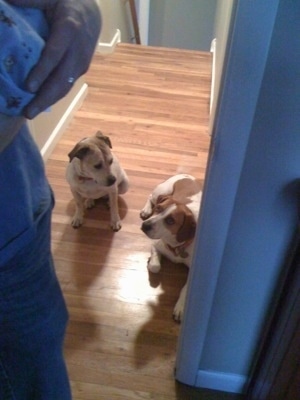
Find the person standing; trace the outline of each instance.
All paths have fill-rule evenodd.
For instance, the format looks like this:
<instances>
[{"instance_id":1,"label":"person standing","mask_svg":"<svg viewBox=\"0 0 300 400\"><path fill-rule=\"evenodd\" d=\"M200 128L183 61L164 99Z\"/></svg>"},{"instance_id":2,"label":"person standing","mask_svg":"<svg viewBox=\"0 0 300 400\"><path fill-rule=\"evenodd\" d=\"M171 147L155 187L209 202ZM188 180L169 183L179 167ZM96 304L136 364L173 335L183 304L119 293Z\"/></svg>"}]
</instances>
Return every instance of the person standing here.
<instances>
[{"instance_id":1,"label":"person standing","mask_svg":"<svg viewBox=\"0 0 300 400\"><path fill-rule=\"evenodd\" d=\"M68 315L64 299L56 276L51 253L51 214L54 203L54 196L46 177L43 162L38 149L26 126L26 118L31 119L63 97L68 93L76 79L87 71L98 39L101 27L100 11L94 0L0 0L0 188L0 390L0 400L71 400L71 391L63 353L63 344Z\"/></svg>"}]
</instances>

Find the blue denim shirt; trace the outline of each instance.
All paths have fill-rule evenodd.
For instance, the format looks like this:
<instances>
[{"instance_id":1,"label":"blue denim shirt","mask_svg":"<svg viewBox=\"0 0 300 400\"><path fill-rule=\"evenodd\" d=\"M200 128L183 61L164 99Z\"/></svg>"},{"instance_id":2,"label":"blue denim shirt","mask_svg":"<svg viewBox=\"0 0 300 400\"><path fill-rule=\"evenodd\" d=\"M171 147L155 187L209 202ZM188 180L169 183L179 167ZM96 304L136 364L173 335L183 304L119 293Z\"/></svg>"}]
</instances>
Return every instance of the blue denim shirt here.
<instances>
[{"instance_id":1,"label":"blue denim shirt","mask_svg":"<svg viewBox=\"0 0 300 400\"><path fill-rule=\"evenodd\" d=\"M29 9L9 6L2 0L0 0L0 49L1 53L0 74L0 112L9 115L20 115L25 105L32 99L33 95L25 90L24 86L24 82L28 74L39 58L47 35L47 24L43 14L40 10L34 9Z\"/></svg>"},{"instance_id":2,"label":"blue denim shirt","mask_svg":"<svg viewBox=\"0 0 300 400\"><path fill-rule=\"evenodd\" d=\"M38 149L26 126L23 126L13 140L0 154L0 268L35 236L35 219L40 210L42 204L49 203L50 191L45 175L43 162ZM21 115L24 107L32 99L33 95L25 90L24 82L29 72L36 63L40 56L48 30L46 21L42 12L38 10L12 7L4 1L0 0L0 113L12 116Z\"/></svg>"}]
</instances>

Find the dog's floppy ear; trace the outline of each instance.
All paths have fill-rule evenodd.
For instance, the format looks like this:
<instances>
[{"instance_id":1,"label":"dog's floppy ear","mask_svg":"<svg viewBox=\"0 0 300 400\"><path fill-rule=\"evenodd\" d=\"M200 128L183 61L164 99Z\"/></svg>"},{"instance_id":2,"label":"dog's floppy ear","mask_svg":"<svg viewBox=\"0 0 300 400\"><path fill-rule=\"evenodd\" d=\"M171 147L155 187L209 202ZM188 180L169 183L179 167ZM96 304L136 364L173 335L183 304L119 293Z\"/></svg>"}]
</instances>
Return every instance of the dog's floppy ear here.
<instances>
[{"instance_id":1,"label":"dog's floppy ear","mask_svg":"<svg viewBox=\"0 0 300 400\"><path fill-rule=\"evenodd\" d=\"M184 221L177 233L176 238L176 240L180 243L191 239L195 236L196 228L196 223L193 215L188 213L189 214L185 214Z\"/></svg>"},{"instance_id":2,"label":"dog's floppy ear","mask_svg":"<svg viewBox=\"0 0 300 400\"><path fill-rule=\"evenodd\" d=\"M109 137L108 136L104 136L101 131L99 131L96 133L96 137L101 140L103 140L112 150L112 145Z\"/></svg>"},{"instance_id":3,"label":"dog's floppy ear","mask_svg":"<svg viewBox=\"0 0 300 400\"><path fill-rule=\"evenodd\" d=\"M83 159L90 150L90 148L82 143L80 142L75 145L75 146L68 155L70 163L76 156L76 158Z\"/></svg>"}]
</instances>

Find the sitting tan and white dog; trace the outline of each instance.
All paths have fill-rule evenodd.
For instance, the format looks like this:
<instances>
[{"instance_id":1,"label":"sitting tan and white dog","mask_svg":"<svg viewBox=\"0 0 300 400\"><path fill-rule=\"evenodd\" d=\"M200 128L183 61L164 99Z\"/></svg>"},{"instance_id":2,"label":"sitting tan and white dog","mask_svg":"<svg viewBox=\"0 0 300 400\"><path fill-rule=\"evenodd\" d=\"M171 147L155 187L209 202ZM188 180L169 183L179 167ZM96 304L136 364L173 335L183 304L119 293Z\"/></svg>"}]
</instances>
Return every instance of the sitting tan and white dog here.
<instances>
[{"instance_id":1,"label":"sitting tan and white dog","mask_svg":"<svg viewBox=\"0 0 300 400\"><path fill-rule=\"evenodd\" d=\"M85 208L90 208L94 206L94 200L108 195L111 218L111 226L112 230L117 231L121 228L121 222L118 209L118 194L124 194L128 189L128 178L126 173L119 163L118 159L111 151L112 146L109 137L105 136L98 130L95 136L86 138L77 143L68 155L70 161L67 167L66 174L66 178L70 186L76 205L76 210L72 221L72 225L75 229L82 225Z\"/></svg>"},{"instance_id":2,"label":"sitting tan and white dog","mask_svg":"<svg viewBox=\"0 0 300 400\"><path fill-rule=\"evenodd\" d=\"M144 220L141 226L142 231L150 238L155 240L151 249L151 254L147 266L149 271L156 273L161 269L161 255L163 255L172 261L178 263L182 263L189 267L191 265L196 227L202 194L199 183L193 176L185 174L178 174L168 179L157 186L149 197L139 216ZM187 282L182 289L180 295L173 312L173 316L175 320L180 321L184 310L187 287Z\"/></svg>"}]
</instances>

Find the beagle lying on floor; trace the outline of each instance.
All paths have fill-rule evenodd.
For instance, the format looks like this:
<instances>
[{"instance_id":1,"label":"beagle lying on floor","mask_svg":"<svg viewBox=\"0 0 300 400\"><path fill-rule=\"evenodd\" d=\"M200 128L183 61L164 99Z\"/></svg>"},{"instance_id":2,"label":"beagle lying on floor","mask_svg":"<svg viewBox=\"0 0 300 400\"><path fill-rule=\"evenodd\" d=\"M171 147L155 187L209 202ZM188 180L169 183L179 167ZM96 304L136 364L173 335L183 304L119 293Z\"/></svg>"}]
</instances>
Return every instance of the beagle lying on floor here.
<instances>
[{"instance_id":1,"label":"beagle lying on floor","mask_svg":"<svg viewBox=\"0 0 300 400\"><path fill-rule=\"evenodd\" d=\"M76 210L72 221L72 225L75 229L82 225L84 212L85 208L91 208L94 204L94 200L108 195L111 218L111 227L114 231L118 231L121 227L121 222L118 210L118 194L124 194L128 189L128 178L126 173L121 166L117 158L111 151L112 146L109 137L105 136L98 130L95 136L84 139L77 143L70 153L68 154L70 162L67 167L66 174L66 178L70 186L76 205Z\"/></svg>"},{"instance_id":2,"label":"beagle lying on floor","mask_svg":"<svg viewBox=\"0 0 300 400\"><path fill-rule=\"evenodd\" d=\"M151 239L156 239L151 248L151 255L148 262L148 270L157 274L161 267L161 255L163 255L172 261L178 263L183 263L189 268L191 264L194 244L194 240L202 193L200 189L200 184L193 176L185 174L179 174L170 178L157 186L149 197L145 205L140 214L140 216L144 221L141 226L142 231ZM173 312L173 316L175 320L180 321L183 313L187 287L187 282L182 289L180 295Z\"/></svg>"}]
</instances>

